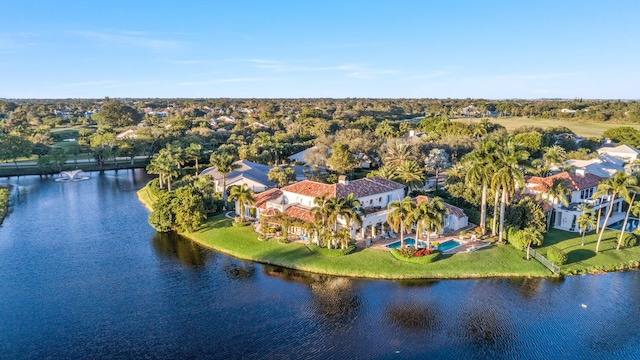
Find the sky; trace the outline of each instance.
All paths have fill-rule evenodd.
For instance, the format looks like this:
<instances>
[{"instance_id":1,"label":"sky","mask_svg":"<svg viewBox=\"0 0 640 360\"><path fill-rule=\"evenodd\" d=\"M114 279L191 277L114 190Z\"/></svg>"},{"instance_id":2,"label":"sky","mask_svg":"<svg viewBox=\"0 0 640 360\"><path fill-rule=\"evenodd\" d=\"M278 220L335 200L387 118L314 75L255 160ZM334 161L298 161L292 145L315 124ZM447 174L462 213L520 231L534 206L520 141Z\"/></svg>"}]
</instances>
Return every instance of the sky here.
<instances>
[{"instance_id":1,"label":"sky","mask_svg":"<svg viewBox=\"0 0 640 360\"><path fill-rule=\"evenodd\" d=\"M301 98L316 97L536 99L540 98L639 99L640 91L640 1L543 0L531 1L444 1L440 0L350 1L275 1L221 0L198 1L84 1L1 0L0 5L0 98L101 98L105 97L222 98Z\"/></svg>"}]
</instances>

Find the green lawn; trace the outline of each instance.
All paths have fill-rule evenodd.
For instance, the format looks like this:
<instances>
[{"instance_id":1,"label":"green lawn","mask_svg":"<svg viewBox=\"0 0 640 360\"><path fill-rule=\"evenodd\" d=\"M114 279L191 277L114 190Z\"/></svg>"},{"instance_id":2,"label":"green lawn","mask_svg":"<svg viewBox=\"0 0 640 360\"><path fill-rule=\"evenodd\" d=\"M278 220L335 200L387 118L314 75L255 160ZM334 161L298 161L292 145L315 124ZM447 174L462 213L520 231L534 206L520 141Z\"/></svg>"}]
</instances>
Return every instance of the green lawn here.
<instances>
[{"instance_id":1,"label":"green lawn","mask_svg":"<svg viewBox=\"0 0 640 360\"><path fill-rule=\"evenodd\" d=\"M282 244L275 242L257 240L257 236L252 227L231 227L231 220L219 215L208 220L199 232L183 234L204 246L239 258L317 273L357 277L393 279L422 278L463 278L505 276L550 276L551 272L535 261L527 261L523 259L524 253L517 251L509 245L492 246L472 253L464 253L453 255L445 255L432 264L417 264L396 260L389 251L373 249L359 249L349 255L338 257L327 257L316 254L300 243Z\"/></svg>"},{"instance_id":2,"label":"green lawn","mask_svg":"<svg viewBox=\"0 0 640 360\"><path fill-rule=\"evenodd\" d=\"M523 117L497 117L495 118L488 118L489 122L500 124L510 131L522 126L529 125L545 128L555 126L565 126L573 131L578 135L586 137L600 137L607 129L624 126L630 126L640 130L640 125L636 124L617 124L601 122L589 122L560 119L543 119ZM479 122L481 118L467 118L464 117L451 119L455 121L466 122Z\"/></svg>"},{"instance_id":3,"label":"green lawn","mask_svg":"<svg viewBox=\"0 0 640 360\"><path fill-rule=\"evenodd\" d=\"M562 274L577 274L604 271L613 271L633 267L637 267L640 260L640 246L615 250L620 232L611 230L605 232L600 246L600 250L598 254L594 253L598 235L592 232L585 236L585 246L581 247L581 237L576 233L557 230L553 229L546 234L543 246L537 249L541 254L545 255L548 247L553 245L565 252L568 256L568 263L560 267Z\"/></svg>"}]
</instances>

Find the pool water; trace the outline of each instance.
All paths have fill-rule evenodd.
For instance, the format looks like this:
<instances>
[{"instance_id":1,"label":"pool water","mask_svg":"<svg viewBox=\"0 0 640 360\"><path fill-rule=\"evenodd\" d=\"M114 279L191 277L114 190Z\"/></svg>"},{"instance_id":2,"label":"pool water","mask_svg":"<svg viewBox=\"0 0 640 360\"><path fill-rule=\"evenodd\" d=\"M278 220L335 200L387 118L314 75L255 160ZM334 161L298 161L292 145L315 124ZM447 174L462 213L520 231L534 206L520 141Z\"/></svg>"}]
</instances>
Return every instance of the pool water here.
<instances>
[{"instance_id":1,"label":"pool water","mask_svg":"<svg viewBox=\"0 0 640 360\"><path fill-rule=\"evenodd\" d=\"M396 241L385 246L388 248L395 249L399 249L401 246L401 241ZM405 238L404 243L405 241L405 246L416 246L416 240L412 238ZM422 241L418 241L417 249L418 248L426 248L426 242Z\"/></svg>"},{"instance_id":2,"label":"pool water","mask_svg":"<svg viewBox=\"0 0 640 360\"><path fill-rule=\"evenodd\" d=\"M639 220L634 218L629 218L627 222L625 231L629 232L634 230L638 228L638 224ZM620 231L624 222L624 219L623 219L611 224L607 227L607 228Z\"/></svg>"},{"instance_id":3,"label":"pool water","mask_svg":"<svg viewBox=\"0 0 640 360\"><path fill-rule=\"evenodd\" d=\"M448 240L439 244L437 249L444 252L460 246L461 244L460 242L453 240ZM426 241L418 241L418 245L416 245L416 240L412 238L405 238L405 246L415 246L419 248L426 248ZM388 248L395 249L399 249L401 246L401 241L396 241L385 246Z\"/></svg>"},{"instance_id":4,"label":"pool water","mask_svg":"<svg viewBox=\"0 0 640 360\"><path fill-rule=\"evenodd\" d=\"M447 240L447 241L440 243L437 250L444 251L442 252L447 251L457 247L461 245L461 243L457 241L453 240Z\"/></svg>"}]
</instances>

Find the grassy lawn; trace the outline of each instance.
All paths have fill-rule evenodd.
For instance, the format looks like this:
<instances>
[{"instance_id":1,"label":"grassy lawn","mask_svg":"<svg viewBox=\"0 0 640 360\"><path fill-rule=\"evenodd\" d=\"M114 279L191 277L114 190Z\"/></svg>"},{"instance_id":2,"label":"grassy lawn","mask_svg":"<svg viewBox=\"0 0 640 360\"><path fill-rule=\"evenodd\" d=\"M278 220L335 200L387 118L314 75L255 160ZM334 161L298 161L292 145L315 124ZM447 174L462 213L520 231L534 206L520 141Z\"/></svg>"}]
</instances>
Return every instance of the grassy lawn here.
<instances>
[{"instance_id":1,"label":"grassy lawn","mask_svg":"<svg viewBox=\"0 0 640 360\"><path fill-rule=\"evenodd\" d=\"M373 249L357 249L354 253L339 257L326 257L313 253L303 244L298 243L286 244L257 240L257 236L252 227L231 227L231 220L219 215L208 220L200 231L184 235L209 248L243 259L316 273L358 277L394 279L419 278L461 278L507 276L551 276L550 272L537 262L523 260L524 254L507 245L493 246L470 253L443 256L436 262L429 264L417 264L396 260L389 251Z\"/></svg>"},{"instance_id":2,"label":"grassy lawn","mask_svg":"<svg viewBox=\"0 0 640 360\"><path fill-rule=\"evenodd\" d=\"M560 267L562 274L578 274L594 272L619 270L631 267L637 267L640 260L640 246L636 246L631 248L622 248L619 251L615 250L620 232L616 231L606 231L601 242L599 254L595 254L595 247L597 242L598 234L593 233L588 233L585 237L585 246L581 247L581 237L576 233L552 229L545 237L544 246L537 249L541 254L545 255L548 248L553 245L565 252L568 256L568 263Z\"/></svg>"},{"instance_id":3,"label":"grassy lawn","mask_svg":"<svg viewBox=\"0 0 640 360\"><path fill-rule=\"evenodd\" d=\"M489 118L490 122L499 124L503 126L509 131L525 125L530 125L545 128L555 126L565 126L573 131L578 135L586 137L601 137L604 132L611 128L626 126L630 126L640 130L640 125L636 124L618 124L599 122L589 122L560 119L543 119L523 117L499 117L495 118ZM451 119L462 122L479 122L481 118L467 118L464 117Z\"/></svg>"}]
</instances>

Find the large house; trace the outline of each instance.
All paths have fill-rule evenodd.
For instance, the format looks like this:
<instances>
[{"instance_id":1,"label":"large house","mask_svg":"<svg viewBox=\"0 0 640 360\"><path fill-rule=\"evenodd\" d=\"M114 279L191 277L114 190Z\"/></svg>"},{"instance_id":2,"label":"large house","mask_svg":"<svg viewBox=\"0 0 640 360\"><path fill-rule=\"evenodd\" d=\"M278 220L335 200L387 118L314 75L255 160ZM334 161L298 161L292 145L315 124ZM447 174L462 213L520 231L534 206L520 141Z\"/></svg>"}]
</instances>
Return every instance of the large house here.
<instances>
[{"instance_id":1,"label":"large house","mask_svg":"<svg viewBox=\"0 0 640 360\"><path fill-rule=\"evenodd\" d=\"M604 178L612 177L617 172L625 171L623 159L604 154L597 157L597 158L586 160L569 160L565 161L565 165L573 167L578 175L584 176L584 174L589 173Z\"/></svg>"},{"instance_id":2,"label":"large house","mask_svg":"<svg viewBox=\"0 0 640 360\"><path fill-rule=\"evenodd\" d=\"M634 148L627 145L621 145L616 147L602 147L596 150L601 155L607 155L621 159L627 162L632 162L638 160L640 155L640 151Z\"/></svg>"},{"instance_id":3,"label":"large house","mask_svg":"<svg viewBox=\"0 0 640 360\"><path fill-rule=\"evenodd\" d=\"M553 210L555 214L555 220L552 225L558 229L577 232L580 230L576 224L577 217L582 214L577 208L583 203L587 203L594 211L602 210L602 214L606 214L610 206L613 206L613 214L609 223L619 220L620 215L622 215L622 198L617 198L612 202L610 197L601 197L594 200L592 197L596 190L597 185L602 179L602 177L588 173L583 175L564 172L555 175L544 177L538 177L534 176L527 178L525 193L539 195L544 198L548 198L546 193L553 184L554 179L562 179L566 181L569 189L571 190L571 195L568 199L569 205L565 206L561 204L555 199L550 199L553 203Z\"/></svg>"},{"instance_id":4,"label":"large house","mask_svg":"<svg viewBox=\"0 0 640 360\"><path fill-rule=\"evenodd\" d=\"M246 209L246 215L258 219L265 216L271 216L281 212L291 217L307 222L314 222L311 213L311 208L315 205L313 200L326 194L328 198L340 198L345 197L352 193L357 197L365 211L365 215L361 226L352 228L352 236L356 237L356 230L363 237L367 235L374 237L380 233L381 228L386 222L388 211L387 206L391 201L400 200L404 197L404 185L378 176L350 181L342 176L337 184L327 184L306 180L278 189L272 189L256 195L254 204ZM295 234L303 229L293 229ZM346 226L343 220L339 220L342 226Z\"/></svg>"},{"instance_id":5,"label":"large house","mask_svg":"<svg viewBox=\"0 0 640 360\"><path fill-rule=\"evenodd\" d=\"M239 160L234 163L239 167L226 174L226 188L236 185L240 186L244 184L254 192L261 192L276 187L275 183L268 179L268 174L272 167L267 165L260 164L245 160ZM203 170L200 175L207 175L212 177L214 182L215 191L222 192L224 180L222 175L215 166ZM296 181L306 179L303 171L309 168L300 166L292 166L296 173Z\"/></svg>"}]
</instances>

